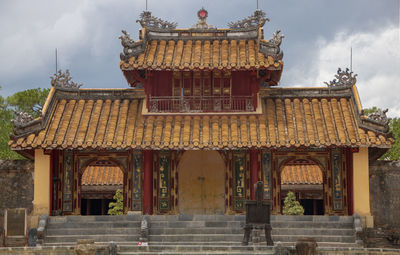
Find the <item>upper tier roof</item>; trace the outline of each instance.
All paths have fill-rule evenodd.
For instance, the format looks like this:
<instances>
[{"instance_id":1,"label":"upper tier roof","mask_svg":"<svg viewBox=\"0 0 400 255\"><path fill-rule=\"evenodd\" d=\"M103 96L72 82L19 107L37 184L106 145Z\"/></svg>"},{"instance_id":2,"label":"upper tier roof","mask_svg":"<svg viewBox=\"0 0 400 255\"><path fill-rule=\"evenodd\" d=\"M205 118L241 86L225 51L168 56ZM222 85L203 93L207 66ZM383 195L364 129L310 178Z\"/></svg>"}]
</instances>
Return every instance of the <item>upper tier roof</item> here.
<instances>
[{"instance_id":1,"label":"upper tier roof","mask_svg":"<svg viewBox=\"0 0 400 255\"><path fill-rule=\"evenodd\" d=\"M191 28L185 29L176 29L176 24L168 22L152 17L150 12L144 12L139 21L142 26L139 41L133 41L125 30L120 38L124 48L121 57L120 67L126 76L129 83L133 83L128 76L129 71L136 70L209 70L221 69L238 70L271 70L276 80L275 84L279 81L283 66L283 53L280 48L283 37L279 30L275 32L270 40L265 40L262 27L267 20L264 12L258 10L251 16L241 21L229 24L230 28L226 29L218 29L206 23L207 14L200 16L203 9L198 12L199 22Z\"/></svg>"}]
</instances>

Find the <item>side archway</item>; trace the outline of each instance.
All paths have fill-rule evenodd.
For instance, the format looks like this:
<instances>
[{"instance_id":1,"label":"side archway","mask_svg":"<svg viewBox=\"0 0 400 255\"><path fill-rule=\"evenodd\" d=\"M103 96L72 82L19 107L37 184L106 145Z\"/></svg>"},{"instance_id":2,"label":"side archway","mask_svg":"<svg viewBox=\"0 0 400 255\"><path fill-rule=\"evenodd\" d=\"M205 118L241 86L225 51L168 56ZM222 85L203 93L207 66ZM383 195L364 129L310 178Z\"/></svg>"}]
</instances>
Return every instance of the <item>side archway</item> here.
<instances>
[{"instance_id":1,"label":"side archway","mask_svg":"<svg viewBox=\"0 0 400 255\"><path fill-rule=\"evenodd\" d=\"M290 158L282 163L279 168L278 174L280 211L282 212L283 202L288 192L291 191L295 193L296 197L305 210L305 215L323 215L327 213L326 207L327 201L327 171L318 160L311 158L303 159L305 158Z\"/></svg>"},{"instance_id":2,"label":"side archway","mask_svg":"<svg viewBox=\"0 0 400 255\"><path fill-rule=\"evenodd\" d=\"M123 212L127 211L127 205L126 201L127 197L127 181L128 175L126 167L118 161L110 157L101 157L86 158L77 170L76 183L77 202L75 208L75 214L88 215L106 215L108 212L109 203L114 201L113 197L118 189L121 189L123 193Z\"/></svg>"}]
</instances>

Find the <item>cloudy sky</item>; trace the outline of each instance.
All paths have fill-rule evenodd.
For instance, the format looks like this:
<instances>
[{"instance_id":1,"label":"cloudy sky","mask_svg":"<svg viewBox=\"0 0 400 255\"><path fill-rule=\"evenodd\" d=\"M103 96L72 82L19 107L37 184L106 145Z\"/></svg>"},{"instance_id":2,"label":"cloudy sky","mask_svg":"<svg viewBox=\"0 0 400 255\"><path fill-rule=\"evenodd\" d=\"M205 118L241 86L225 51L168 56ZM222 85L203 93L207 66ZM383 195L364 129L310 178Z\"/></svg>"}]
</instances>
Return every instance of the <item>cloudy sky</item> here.
<instances>
[{"instance_id":1,"label":"cloudy sky","mask_svg":"<svg viewBox=\"0 0 400 255\"><path fill-rule=\"evenodd\" d=\"M358 87L364 108L375 106L390 109L389 116L400 116L400 23L399 18L400 0L260 0L259 5L271 20L264 28L266 38L270 38L274 30L281 29L285 37L281 47L283 49L285 66L280 86L324 86L323 82L331 80L338 67L346 67L350 65L350 48L353 47L353 71L358 74ZM125 29L137 40L139 26L135 21L145 8L145 0L0 0L0 75L1 95L6 96L25 89L50 86L49 76L55 72L55 48L58 48L59 69L70 69L73 80L89 88L124 88L128 87L119 68L119 54L122 48L118 38L121 33L121 29ZM227 27L227 23L244 18L252 14L256 8L256 0L148 0L148 6L153 15L171 21L176 21L181 29L197 23L197 10L204 6L209 12L208 23L221 28Z\"/></svg>"}]
</instances>

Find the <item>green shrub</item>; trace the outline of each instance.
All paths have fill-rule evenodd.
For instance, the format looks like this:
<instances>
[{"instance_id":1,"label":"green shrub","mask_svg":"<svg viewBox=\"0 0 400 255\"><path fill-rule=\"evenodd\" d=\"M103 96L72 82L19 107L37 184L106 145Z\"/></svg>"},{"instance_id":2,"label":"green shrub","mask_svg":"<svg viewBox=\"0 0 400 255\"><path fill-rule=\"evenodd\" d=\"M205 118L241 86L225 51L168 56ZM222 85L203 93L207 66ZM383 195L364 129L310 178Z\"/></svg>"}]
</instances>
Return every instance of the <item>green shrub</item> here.
<instances>
[{"instance_id":1,"label":"green shrub","mask_svg":"<svg viewBox=\"0 0 400 255\"><path fill-rule=\"evenodd\" d=\"M111 215L123 215L123 193L121 189L118 189L115 194L113 198L115 201L116 202L111 202L109 203L109 207L108 214Z\"/></svg>"},{"instance_id":2,"label":"green shrub","mask_svg":"<svg viewBox=\"0 0 400 255\"><path fill-rule=\"evenodd\" d=\"M283 214L284 215L303 215L304 213L304 209L300 204L297 200L296 202L295 194L291 191L289 191L284 201Z\"/></svg>"}]
</instances>

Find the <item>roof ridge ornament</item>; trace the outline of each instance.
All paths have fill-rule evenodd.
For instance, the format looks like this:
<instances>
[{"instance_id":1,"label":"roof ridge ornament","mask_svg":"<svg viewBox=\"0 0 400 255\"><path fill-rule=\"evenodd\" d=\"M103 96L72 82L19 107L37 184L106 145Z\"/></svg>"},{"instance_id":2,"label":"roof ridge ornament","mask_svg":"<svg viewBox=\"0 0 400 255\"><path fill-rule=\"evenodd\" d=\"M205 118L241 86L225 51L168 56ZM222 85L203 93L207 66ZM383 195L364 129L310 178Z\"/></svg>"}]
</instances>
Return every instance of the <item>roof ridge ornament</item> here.
<instances>
[{"instance_id":1,"label":"roof ridge ornament","mask_svg":"<svg viewBox=\"0 0 400 255\"><path fill-rule=\"evenodd\" d=\"M273 36L269 41L268 39L268 43L275 47L280 47L281 44L283 39L285 36L282 34L280 34L281 30L276 30L278 31L274 32Z\"/></svg>"},{"instance_id":2,"label":"roof ridge ornament","mask_svg":"<svg viewBox=\"0 0 400 255\"><path fill-rule=\"evenodd\" d=\"M391 119L392 118L388 118L386 114L388 111L388 109L382 111L381 109L377 109L376 111L367 115L368 119L376 122L385 126L388 125Z\"/></svg>"},{"instance_id":3,"label":"roof ridge ornament","mask_svg":"<svg viewBox=\"0 0 400 255\"><path fill-rule=\"evenodd\" d=\"M70 75L69 69L67 69L64 74L60 69L55 75L50 77L51 79L51 85L54 87L58 88L71 89L78 90L82 85L83 84L78 84L70 80L73 78Z\"/></svg>"},{"instance_id":4,"label":"roof ridge ornament","mask_svg":"<svg viewBox=\"0 0 400 255\"><path fill-rule=\"evenodd\" d=\"M15 117L16 115L15 119L12 120L12 122L16 128L19 128L25 126L33 121L35 121L34 120L33 116L25 112L22 112L14 111Z\"/></svg>"},{"instance_id":5,"label":"roof ridge ornament","mask_svg":"<svg viewBox=\"0 0 400 255\"><path fill-rule=\"evenodd\" d=\"M232 22L228 23L229 28L234 29L239 29L255 27L263 27L265 23L270 21L270 19L266 17L266 13L263 11L259 9L257 9L252 16L250 16L244 19L240 20L236 22Z\"/></svg>"},{"instance_id":6,"label":"roof ridge ornament","mask_svg":"<svg viewBox=\"0 0 400 255\"><path fill-rule=\"evenodd\" d=\"M202 7L197 13L199 20L196 24L191 27L190 29L203 29L201 30L208 29L216 29L216 27L209 24L208 24L206 20L208 16L208 11L203 8L205 7Z\"/></svg>"},{"instance_id":7,"label":"roof ridge ornament","mask_svg":"<svg viewBox=\"0 0 400 255\"><path fill-rule=\"evenodd\" d=\"M152 16L150 11L143 11L140 15L140 19L135 21L138 23L140 23L143 28L149 28L168 29L174 29L177 27L177 23L175 22L171 22L165 21L159 18Z\"/></svg>"},{"instance_id":8,"label":"roof ridge ornament","mask_svg":"<svg viewBox=\"0 0 400 255\"><path fill-rule=\"evenodd\" d=\"M338 68L337 74L335 75L335 79L334 79L328 83L329 82L324 82L329 88L342 87L348 87L352 86L356 83L357 79L356 80L357 74L354 74L353 76L353 72L348 69L350 68L346 68L344 72L341 68Z\"/></svg>"}]
</instances>

